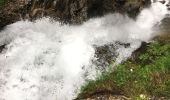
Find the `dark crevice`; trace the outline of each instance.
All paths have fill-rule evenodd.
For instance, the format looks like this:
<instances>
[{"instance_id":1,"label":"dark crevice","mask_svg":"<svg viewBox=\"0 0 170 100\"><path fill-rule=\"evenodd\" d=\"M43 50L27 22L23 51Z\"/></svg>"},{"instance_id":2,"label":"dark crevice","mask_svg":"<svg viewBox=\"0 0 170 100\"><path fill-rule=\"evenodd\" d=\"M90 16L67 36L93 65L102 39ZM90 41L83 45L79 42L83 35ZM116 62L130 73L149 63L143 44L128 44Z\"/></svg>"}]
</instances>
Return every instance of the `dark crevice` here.
<instances>
[{"instance_id":1,"label":"dark crevice","mask_svg":"<svg viewBox=\"0 0 170 100\"><path fill-rule=\"evenodd\" d=\"M6 45L6 44L2 45L0 47L0 53L5 49Z\"/></svg>"}]
</instances>

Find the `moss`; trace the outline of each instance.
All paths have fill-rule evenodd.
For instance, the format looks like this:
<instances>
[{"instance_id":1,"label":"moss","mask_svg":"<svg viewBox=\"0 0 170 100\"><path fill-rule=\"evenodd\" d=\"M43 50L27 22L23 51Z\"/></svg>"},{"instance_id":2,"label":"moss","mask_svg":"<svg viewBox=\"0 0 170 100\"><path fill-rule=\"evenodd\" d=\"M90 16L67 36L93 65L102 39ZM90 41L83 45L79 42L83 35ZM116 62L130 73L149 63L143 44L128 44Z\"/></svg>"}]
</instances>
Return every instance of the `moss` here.
<instances>
[{"instance_id":1,"label":"moss","mask_svg":"<svg viewBox=\"0 0 170 100\"><path fill-rule=\"evenodd\" d=\"M5 4L6 0L0 0L0 10L4 4Z\"/></svg>"},{"instance_id":2,"label":"moss","mask_svg":"<svg viewBox=\"0 0 170 100\"><path fill-rule=\"evenodd\" d=\"M148 96L145 98L150 97L165 97L170 98L170 43L168 42L155 42L148 45L146 50L145 53L139 55L138 60L138 62L131 60L129 60L117 66L115 70L107 73L105 73L101 76L95 81L89 81L86 85L82 87L82 90L79 96L80 97L87 97L87 95L90 95L104 90L106 91L110 91L113 93L122 94L136 100L142 100L140 99L139 99L141 94Z\"/></svg>"}]
</instances>

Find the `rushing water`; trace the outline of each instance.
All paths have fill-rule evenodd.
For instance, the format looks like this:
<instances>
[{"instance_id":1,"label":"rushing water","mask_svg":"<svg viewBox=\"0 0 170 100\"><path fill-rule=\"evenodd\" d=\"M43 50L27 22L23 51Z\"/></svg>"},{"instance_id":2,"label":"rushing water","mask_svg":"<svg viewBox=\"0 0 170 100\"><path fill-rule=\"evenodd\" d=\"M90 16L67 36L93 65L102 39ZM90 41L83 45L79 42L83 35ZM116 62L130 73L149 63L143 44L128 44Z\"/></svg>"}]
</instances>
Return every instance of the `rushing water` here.
<instances>
[{"instance_id":1,"label":"rushing water","mask_svg":"<svg viewBox=\"0 0 170 100\"><path fill-rule=\"evenodd\" d=\"M127 48L121 46L115 51L120 55L116 58L116 62L119 63L132 55L130 54L139 47L142 41L146 41L147 42L156 35L154 31L154 26L159 25L161 20L169 13L166 6L167 2L163 4L159 2L154 2L151 7L143 10L139 15L135 21L125 16L118 14L113 14L107 15L101 18L97 18L91 19L82 25L77 26L61 25L59 22L51 21L47 18L43 18L35 21L36 22L24 21L20 21L6 27L0 34L0 45L7 44L6 48L3 51L0 55L0 100L70 100L75 98L81 87L85 83L85 79L94 79L97 72L95 69L95 65L91 62L95 59L95 50L94 46L102 46L109 43L113 44L117 41L124 43L130 43L130 46Z\"/></svg>"}]
</instances>

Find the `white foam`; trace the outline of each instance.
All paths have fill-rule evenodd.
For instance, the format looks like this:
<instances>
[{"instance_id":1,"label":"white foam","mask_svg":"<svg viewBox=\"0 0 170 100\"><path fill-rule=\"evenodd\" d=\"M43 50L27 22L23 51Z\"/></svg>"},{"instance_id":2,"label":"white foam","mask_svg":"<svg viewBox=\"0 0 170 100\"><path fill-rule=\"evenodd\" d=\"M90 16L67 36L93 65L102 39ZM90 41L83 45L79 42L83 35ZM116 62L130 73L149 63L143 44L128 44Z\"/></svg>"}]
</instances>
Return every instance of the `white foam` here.
<instances>
[{"instance_id":1,"label":"white foam","mask_svg":"<svg viewBox=\"0 0 170 100\"><path fill-rule=\"evenodd\" d=\"M152 4L151 8L146 9L142 11L137 20L135 21L125 16L118 14L113 14L107 15L102 18L97 18L91 19L83 24L84 25L76 26L62 25L58 22L52 22L47 18L40 19L35 22L24 21L20 21L8 26L5 30L0 33L0 44L8 44L6 48L0 56L0 75L1 73L0 82L0 100L70 100L74 98L79 91L81 86L85 83L85 78L94 78L93 75L95 76L96 70L94 70L95 65L92 65L91 60L94 59L95 51L94 45L100 46L117 41L131 44L129 48L121 47L116 51L120 54L119 55L116 61L119 63L129 57L133 51L139 47L142 41L148 41L154 36L153 31L154 33L153 26L161 21L168 12L164 5L157 2ZM87 76L83 75L88 72Z\"/></svg>"}]
</instances>

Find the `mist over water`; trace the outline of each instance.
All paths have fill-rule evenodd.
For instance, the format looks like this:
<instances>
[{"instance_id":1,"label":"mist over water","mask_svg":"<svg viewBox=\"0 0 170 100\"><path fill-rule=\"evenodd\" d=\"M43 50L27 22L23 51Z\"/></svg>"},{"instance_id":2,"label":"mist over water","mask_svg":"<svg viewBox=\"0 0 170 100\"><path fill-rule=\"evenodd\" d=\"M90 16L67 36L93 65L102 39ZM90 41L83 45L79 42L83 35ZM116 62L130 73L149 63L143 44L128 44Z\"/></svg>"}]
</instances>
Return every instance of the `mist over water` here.
<instances>
[{"instance_id":1,"label":"mist over water","mask_svg":"<svg viewBox=\"0 0 170 100\"><path fill-rule=\"evenodd\" d=\"M154 31L154 26L159 25L162 19L169 13L167 9L166 5L159 2L154 2L150 7L143 10L139 15L135 21L125 16L118 14L110 14L105 16L101 18L97 18L91 19L83 24L78 26L66 25L62 25L58 22L52 21L48 18L39 19L34 22L26 21L20 21L13 24L7 26L5 30L1 31L0 36L0 45L7 44L6 48L3 51L0 55L0 100L71 100L76 97L81 87L85 82L86 79L94 79L96 75L97 71L95 69L96 65L92 64L92 60L95 60L95 46L101 46L109 44L114 44L118 41L122 43L130 43L130 46L127 48L120 46L115 52L119 53L117 59L116 57L116 62L119 63L124 60L131 56L131 53L135 50L140 47L142 41L148 42L156 35Z\"/></svg>"}]
</instances>

